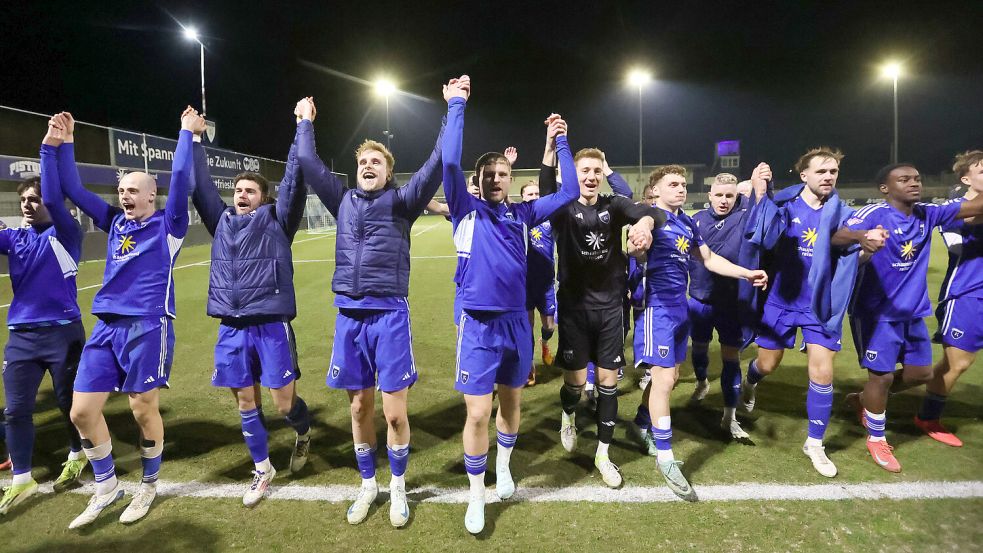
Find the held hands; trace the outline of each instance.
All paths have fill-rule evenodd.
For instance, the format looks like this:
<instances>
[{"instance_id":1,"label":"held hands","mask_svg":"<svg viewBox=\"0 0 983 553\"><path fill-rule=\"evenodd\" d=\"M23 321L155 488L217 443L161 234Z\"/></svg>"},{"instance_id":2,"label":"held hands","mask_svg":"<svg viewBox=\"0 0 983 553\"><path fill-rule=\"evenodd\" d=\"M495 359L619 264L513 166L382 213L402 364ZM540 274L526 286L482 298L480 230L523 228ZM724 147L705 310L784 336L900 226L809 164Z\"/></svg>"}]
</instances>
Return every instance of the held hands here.
<instances>
[{"instance_id":1,"label":"held hands","mask_svg":"<svg viewBox=\"0 0 983 553\"><path fill-rule=\"evenodd\" d=\"M316 107L313 100L313 96L309 97L305 97L298 101L295 107L294 114L296 118L296 122L299 123L305 119L313 122L316 117Z\"/></svg>"},{"instance_id":2,"label":"held hands","mask_svg":"<svg viewBox=\"0 0 983 553\"><path fill-rule=\"evenodd\" d=\"M761 288L763 290L767 290L768 278L767 273L763 270L748 270L744 277L748 281L755 287Z\"/></svg>"},{"instance_id":3,"label":"held hands","mask_svg":"<svg viewBox=\"0 0 983 553\"><path fill-rule=\"evenodd\" d=\"M514 146L509 146L504 150L504 155L511 165L514 166L515 162L517 159L517 150Z\"/></svg>"},{"instance_id":4,"label":"held hands","mask_svg":"<svg viewBox=\"0 0 983 553\"><path fill-rule=\"evenodd\" d=\"M205 129L205 125L204 120L192 106L187 106L181 115L181 130L187 130L200 135Z\"/></svg>"},{"instance_id":5,"label":"held hands","mask_svg":"<svg viewBox=\"0 0 983 553\"><path fill-rule=\"evenodd\" d=\"M629 252L646 252L651 246L653 238L654 221L650 216L646 216L630 227L628 232Z\"/></svg>"},{"instance_id":6,"label":"held hands","mask_svg":"<svg viewBox=\"0 0 983 553\"><path fill-rule=\"evenodd\" d=\"M874 229L867 230L866 232L859 242L865 252L872 254L884 247L884 246L889 235L888 231L879 225Z\"/></svg>"},{"instance_id":7,"label":"held hands","mask_svg":"<svg viewBox=\"0 0 983 553\"><path fill-rule=\"evenodd\" d=\"M74 142L74 133L75 121L71 114L67 112L60 112L49 119L48 130L43 140L44 144L57 147L66 142Z\"/></svg>"},{"instance_id":8,"label":"held hands","mask_svg":"<svg viewBox=\"0 0 983 553\"><path fill-rule=\"evenodd\" d=\"M471 89L470 78L468 75L461 75L460 77L449 80L447 84L443 86L443 96L446 102L449 102L451 98L458 97L468 101Z\"/></svg>"},{"instance_id":9,"label":"held hands","mask_svg":"<svg viewBox=\"0 0 983 553\"><path fill-rule=\"evenodd\" d=\"M560 115L553 113L544 122L547 127L547 134L546 136L548 145L555 147L555 138L559 135L567 135L567 125Z\"/></svg>"},{"instance_id":10,"label":"held hands","mask_svg":"<svg viewBox=\"0 0 983 553\"><path fill-rule=\"evenodd\" d=\"M767 192L767 183L773 179L772 171L770 167L767 163L762 162L752 171L751 184L756 196L759 198L763 197Z\"/></svg>"}]
</instances>

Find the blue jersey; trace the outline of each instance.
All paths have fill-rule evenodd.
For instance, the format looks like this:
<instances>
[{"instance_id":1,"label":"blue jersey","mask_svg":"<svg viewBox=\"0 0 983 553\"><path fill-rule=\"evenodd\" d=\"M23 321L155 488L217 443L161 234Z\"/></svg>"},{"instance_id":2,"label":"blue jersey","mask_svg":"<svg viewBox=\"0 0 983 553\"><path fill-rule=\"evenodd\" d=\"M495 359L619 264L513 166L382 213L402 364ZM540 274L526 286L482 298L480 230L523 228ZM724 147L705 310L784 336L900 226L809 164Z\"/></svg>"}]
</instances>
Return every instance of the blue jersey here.
<instances>
[{"instance_id":1,"label":"blue jersey","mask_svg":"<svg viewBox=\"0 0 983 553\"><path fill-rule=\"evenodd\" d=\"M943 239L949 251L949 262L947 271L940 290L939 301L942 302L952 298L965 297L983 298L983 224L969 224L961 220L956 220L940 227Z\"/></svg>"},{"instance_id":2,"label":"blue jersey","mask_svg":"<svg viewBox=\"0 0 983 553\"><path fill-rule=\"evenodd\" d=\"M579 188L571 152L565 136L557 137L557 151L565 181L560 191L529 202L492 204L469 195L461 164L465 101L454 97L449 103L448 120L443 139L442 152L445 192L452 218L455 223L455 241L458 257L468 260L462 266L459 283L462 309L486 311L525 311L527 261L526 254L528 228L540 225L559 208L577 199Z\"/></svg>"},{"instance_id":3,"label":"blue jersey","mask_svg":"<svg viewBox=\"0 0 983 553\"><path fill-rule=\"evenodd\" d=\"M84 189L74 170L74 155L59 154L59 167L63 168L61 185L66 195L88 215L99 228L108 233L107 255L102 288L95 295L92 311L94 315L107 315L175 318L176 314L174 295L173 267L189 225L188 196L192 164L192 132L182 130L175 150L166 206L142 221L127 220L122 209L108 204L96 195ZM66 179L67 166L71 167L76 179Z\"/></svg>"},{"instance_id":4,"label":"blue jersey","mask_svg":"<svg viewBox=\"0 0 983 553\"><path fill-rule=\"evenodd\" d=\"M686 294L689 271L689 263L693 248L699 248L705 243L694 220L680 210L676 215L666 211L666 222L653 230L653 242L648 252L645 271L646 306L687 306Z\"/></svg>"},{"instance_id":5,"label":"blue jersey","mask_svg":"<svg viewBox=\"0 0 983 553\"><path fill-rule=\"evenodd\" d=\"M527 255L529 267L529 272L539 275L553 275L554 271L554 241L552 235L552 228L551 223L548 219L541 224L530 229L528 235L528 250Z\"/></svg>"},{"instance_id":6,"label":"blue jersey","mask_svg":"<svg viewBox=\"0 0 983 553\"><path fill-rule=\"evenodd\" d=\"M791 311L810 312L812 291L808 281L809 272L812 265L813 250L818 234L822 208L814 209L799 196L783 205L781 215L784 219L786 228L773 250L776 270L773 278L772 289L766 302Z\"/></svg>"},{"instance_id":7,"label":"blue jersey","mask_svg":"<svg viewBox=\"0 0 983 553\"><path fill-rule=\"evenodd\" d=\"M42 145L41 150L41 196L52 220L52 225L0 230L0 253L7 255L13 295L7 317L8 327L17 328L62 324L79 319L81 315L77 302L76 278L83 236L82 230L65 206L59 183L58 148Z\"/></svg>"},{"instance_id":8,"label":"blue jersey","mask_svg":"<svg viewBox=\"0 0 983 553\"><path fill-rule=\"evenodd\" d=\"M748 199L738 194L737 203L727 215L719 216L710 208L702 210L691 216L710 250L733 263L738 263L740 250L744 235L744 231L750 210ZM701 301L714 303L723 302L732 304L737 301L738 280L713 274L698 260L691 258L689 262L690 276L689 296Z\"/></svg>"},{"instance_id":9,"label":"blue jersey","mask_svg":"<svg viewBox=\"0 0 983 553\"><path fill-rule=\"evenodd\" d=\"M858 289L855 294L854 314L866 320L895 321L906 321L931 315L931 308L927 291L927 276L930 254L932 229L937 226L947 226L953 222L960 208L961 201L952 201L941 205L926 203L915 203L911 216L905 215L886 203L875 204L859 209L847 223L847 227L854 230L869 230L881 226L888 231L889 235L884 247L872 255L863 272Z\"/></svg>"}]
</instances>

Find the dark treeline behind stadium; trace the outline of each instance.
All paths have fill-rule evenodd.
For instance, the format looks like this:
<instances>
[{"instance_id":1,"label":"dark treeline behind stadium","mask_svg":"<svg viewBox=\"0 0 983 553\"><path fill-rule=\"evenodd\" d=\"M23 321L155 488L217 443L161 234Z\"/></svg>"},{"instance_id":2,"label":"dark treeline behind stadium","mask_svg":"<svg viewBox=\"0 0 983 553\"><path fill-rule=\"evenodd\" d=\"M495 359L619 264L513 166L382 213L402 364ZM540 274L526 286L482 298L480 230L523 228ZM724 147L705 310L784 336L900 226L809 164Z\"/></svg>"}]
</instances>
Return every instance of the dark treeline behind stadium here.
<instances>
[{"instance_id":1,"label":"dark treeline behind stadium","mask_svg":"<svg viewBox=\"0 0 983 553\"><path fill-rule=\"evenodd\" d=\"M412 171L428 156L443 110L439 84L463 72L471 75L474 85L465 140L465 165L485 151L517 145L520 167L536 167L542 152L545 115L555 110L568 118L573 146L600 146L615 166L637 164L638 95L624 80L629 67L647 66L657 78L644 91L645 163L711 163L714 140L742 139L742 178L761 159L771 163L781 184L798 178L787 171L804 148L821 143L839 146L846 152L843 181L865 181L889 160L892 132L892 84L878 75L879 64L894 58L906 65L900 84L900 159L915 162L925 174L947 170L955 152L983 145L980 83L983 79L979 22L983 16L983 2L863 2L838 4L805 2L691 2L538 2L518 9L497 3L224 2L14 2L5 3L2 21L4 86L0 87L0 104L48 113L68 108L81 120L168 136L174 135L181 107L200 104L197 45L183 40L179 23L197 25L205 42L208 116L218 123L217 143L224 147L283 160L293 135L292 108L299 97L314 94L318 108L317 133L319 154L338 171L350 172L354 166L353 148L366 136L384 141L385 109L369 87L319 70L318 66L368 80L390 74L403 90L432 99L432 103L397 96L390 107L397 171Z\"/></svg>"}]
</instances>

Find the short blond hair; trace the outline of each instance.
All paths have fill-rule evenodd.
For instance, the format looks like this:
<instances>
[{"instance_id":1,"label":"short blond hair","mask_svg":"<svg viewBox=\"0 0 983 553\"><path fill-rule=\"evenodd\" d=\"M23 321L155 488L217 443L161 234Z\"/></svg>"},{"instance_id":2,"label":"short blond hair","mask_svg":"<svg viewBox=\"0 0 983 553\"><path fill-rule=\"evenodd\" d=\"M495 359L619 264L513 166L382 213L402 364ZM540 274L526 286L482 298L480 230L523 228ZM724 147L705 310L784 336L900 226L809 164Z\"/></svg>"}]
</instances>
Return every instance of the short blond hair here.
<instances>
[{"instance_id":1,"label":"short blond hair","mask_svg":"<svg viewBox=\"0 0 983 553\"><path fill-rule=\"evenodd\" d=\"M574 159L575 163L584 158L590 158L597 159L603 162L605 158L603 153L600 149L594 148L584 148L575 153Z\"/></svg>"},{"instance_id":2,"label":"short blond hair","mask_svg":"<svg viewBox=\"0 0 983 553\"><path fill-rule=\"evenodd\" d=\"M970 168L978 164L983 163L983 151L979 150L969 150L955 156L955 160L953 166L953 171L958 179L966 176L969 172Z\"/></svg>"},{"instance_id":3,"label":"short blond hair","mask_svg":"<svg viewBox=\"0 0 983 553\"><path fill-rule=\"evenodd\" d=\"M680 165L674 164L666 165L657 167L649 174L649 186L653 186L660 180L667 175L674 174L686 177L686 168Z\"/></svg>"},{"instance_id":4,"label":"short blond hair","mask_svg":"<svg viewBox=\"0 0 983 553\"><path fill-rule=\"evenodd\" d=\"M387 178L391 178L394 171L395 160L392 154L384 144L367 138L355 151L356 160L368 150L373 150L382 154L387 163L389 171Z\"/></svg>"},{"instance_id":5,"label":"short blond hair","mask_svg":"<svg viewBox=\"0 0 983 553\"><path fill-rule=\"evenodd\" d=\"M794 167L797 172L801 173L807 169L812 159L816 158L829 159L835 160L839 166L839 164L845 156L842 151L836 148L825 146L819 146L810 149L799 157Z\"/></svg>"}]
</instances>

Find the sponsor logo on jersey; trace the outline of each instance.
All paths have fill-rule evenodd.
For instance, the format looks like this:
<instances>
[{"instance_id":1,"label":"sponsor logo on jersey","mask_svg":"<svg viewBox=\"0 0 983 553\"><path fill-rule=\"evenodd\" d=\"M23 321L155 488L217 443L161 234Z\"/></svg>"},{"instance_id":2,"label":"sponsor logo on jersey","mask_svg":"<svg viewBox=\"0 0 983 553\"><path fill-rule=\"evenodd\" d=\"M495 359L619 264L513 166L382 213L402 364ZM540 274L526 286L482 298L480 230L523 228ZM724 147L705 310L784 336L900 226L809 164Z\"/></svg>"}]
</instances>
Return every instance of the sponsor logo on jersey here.
<instances>
[{"instance_id":1,"label":"sponsor logo on jersey","mask_svg":"<svg viewBox=\"0 0 983 553\"><path fill-rule=\"evenodd\" d=\"M661 358L665 358L668 356L669 352L669 346L665 345L659 345L658 348L658 353Z\"/></svg>"},{"instance_id":2,"label":"sponsor logo on jersey","mask_svg":"<svg viewBox=\"0 0 983 553\"><path fill-rule=\"evenodd\" d=\"M865 356L866 360L872 362L876 360L878 353L877 351L868 349L867 351L866 349Z\"/></svg>"},{"instance_id":3,"label":"sponsor logo on jersey","mask_svg":"<svg viewBox=\"0 0 983 553\"><path fill-rule=\"evenodd\" d=\"M814 247L818 234L816 228L808 227L802 234L802 242L804 246L810 247Z\"/></svg>"},{"instance_id":4,"label":"sponsor logo on jersey","mask_svg":"<svg viewBox=\"0 0 983 553\"><path fill-rule=\"evenodd\" d=\"M912 240L909 240L901 245L901 250L900 254L902 258L907 261L912 259L916 255L917 249Z\"/></svg>"},{"instance_id":5,"label":"sponsor logo on jersey","mask_svg":"<svg viewBox=\"0 0 983 553\"><path fill-rule=\"evenodd\" d=\"M543 236L543 232L537 227L530 230L530 237L533 241L537 241L537 242L541 240Z\"/></svg>"},{"instance_id":6,"label":"sponsor logo on jersey","mask_svg":"<svg viewBox=\"0 0 983 553\"><path fill-rule=\"evenodd\" d=\"M588 232L585 238L589 246L594 250L598 250L604 246L605 238L603 235L593 232Z\"/></svg>"},{"instance_id":7,"label":"sponsor logo on jersey","mask_svg":"<svg viewBox=\"0 0 983 553\"><path fill-rule=\"evenodd\" d=\"M683 254L687 254L689 250L690 246L690 242L686 237L682 236L678 236L675 241L675 246L678 251Z\"/></svg>"},{"instance_id":8,"label":"sponsor logo on jersey","mask_svg":"<svg viewBox=\"0 0 983 553\"><path fill-rule=\"evenodd\" d=\"M134 250L136 246L136 242L133 240L132 235L121 235L118 250L118 255L124 255Z\"/></svg>"}]
</instances>

